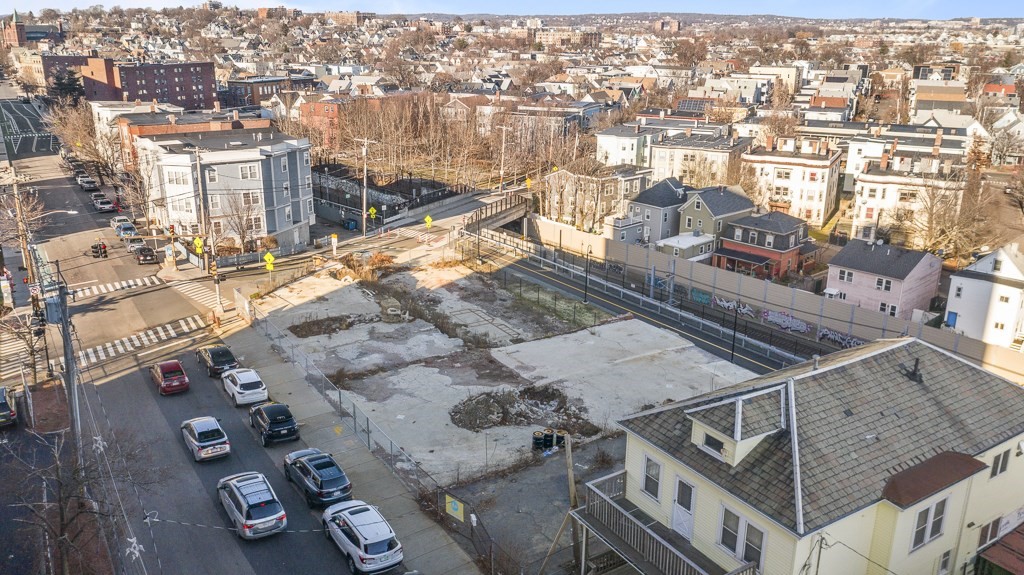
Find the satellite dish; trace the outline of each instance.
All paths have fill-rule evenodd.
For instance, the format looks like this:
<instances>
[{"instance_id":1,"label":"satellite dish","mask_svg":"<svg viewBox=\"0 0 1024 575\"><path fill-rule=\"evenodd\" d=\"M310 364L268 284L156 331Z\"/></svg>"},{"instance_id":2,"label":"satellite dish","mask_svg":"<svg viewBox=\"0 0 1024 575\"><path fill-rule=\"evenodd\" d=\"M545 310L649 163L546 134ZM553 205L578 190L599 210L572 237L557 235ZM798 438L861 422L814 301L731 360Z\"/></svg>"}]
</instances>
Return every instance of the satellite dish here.
<instances>
[{"instance_id":1,"label":"satellite dish","mask_svg":"<svg viewBox=\"0 0 1024 575\"><path fill-rule=\"evenodd\" d=\"M884 244L884 240L882 239L878 239L875 244L880 246Z\"/></svg>"}]
</instances>

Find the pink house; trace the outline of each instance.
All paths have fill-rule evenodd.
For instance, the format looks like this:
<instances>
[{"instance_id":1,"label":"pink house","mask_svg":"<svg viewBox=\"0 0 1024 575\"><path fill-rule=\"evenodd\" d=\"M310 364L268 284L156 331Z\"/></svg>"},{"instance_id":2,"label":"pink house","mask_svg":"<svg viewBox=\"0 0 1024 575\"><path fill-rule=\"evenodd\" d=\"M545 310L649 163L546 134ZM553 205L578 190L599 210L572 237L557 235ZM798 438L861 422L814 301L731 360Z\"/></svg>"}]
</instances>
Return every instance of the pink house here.
<instances>
[{"instance_id":1,"label":"pink house","mask_svg":"<svg viewBox=\"0 0 1024 575\"><path fill-rule=\"evenodd\" d=\"M929 310L931 300L938 292L941 270L941 259L927 252L916 251L894 246L852 239L829 263L826 297L843 300L863 308L873 310L906 320L911 320L914 309Z\"/></svg>"}]
</instances>

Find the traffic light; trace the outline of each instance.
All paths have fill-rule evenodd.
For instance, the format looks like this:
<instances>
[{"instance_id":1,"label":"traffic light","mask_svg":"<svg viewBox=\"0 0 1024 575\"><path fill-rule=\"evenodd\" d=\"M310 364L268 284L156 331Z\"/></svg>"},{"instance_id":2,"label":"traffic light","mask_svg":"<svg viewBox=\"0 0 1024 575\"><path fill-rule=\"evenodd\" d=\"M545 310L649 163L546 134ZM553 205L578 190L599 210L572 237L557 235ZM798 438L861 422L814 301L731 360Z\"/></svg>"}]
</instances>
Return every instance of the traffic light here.
<instances>
[{"instance_id":1,"label":"traffic light","mask_svg":"<svg viewBox=\"0 0 1024 575\"><path fill-rule=\"evenodd\" d=\"M169 233L170 235L174 235L175 233L175 227L172 223L170 226L169 224Z\"/></svg>"},{"instance_id":2,"label":"traffic light","mask_svg":"<svg viewBox=\"0 0 1024 575\"><path fill-rule=\"evenodd\" d=\"M216 278L217 274L217 266L216 262L211 259L210 263L209 261L209 266L208 273Z\"/></svg>"},{"instance_id":3,"label":"traffic light","mask_svg":"<svg viewBox=\"0 0 1024 575\"><path fill-rule=\"evenodd\" d=\"M104 242L99 245L99 249L101 256L104 258L108 258L107 247Z\"/></svg>"}]
</instances>

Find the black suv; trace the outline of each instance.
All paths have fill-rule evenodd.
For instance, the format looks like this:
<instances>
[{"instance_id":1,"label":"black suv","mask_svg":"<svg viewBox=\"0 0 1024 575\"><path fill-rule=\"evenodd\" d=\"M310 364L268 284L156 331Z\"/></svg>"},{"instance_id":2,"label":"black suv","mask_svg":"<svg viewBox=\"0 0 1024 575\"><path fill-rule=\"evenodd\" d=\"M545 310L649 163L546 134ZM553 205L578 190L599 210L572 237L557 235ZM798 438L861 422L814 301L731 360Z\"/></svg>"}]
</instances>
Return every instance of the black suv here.
<instances>
[{"instance_id":1,"label":"black suv","mask_svg":"<svg viewBox=\"0 0 1024 575\"><path fill-rule=\"evenodd\" d=\"M347 476L331 455L314 448L290 452L284 459L284 473L287 480L296 484L303 493L308 506L312 508L318 505L328 506L337 502L350 500L352 496L352 485Z\"/></svg>"},{"instance_id":2,"label":"black suv","mask_svg":"<svg viewBox=\"0 0 1024 575\"><path fill-rule=\"evenodd\" d=\"M17 425L17 413L15 409L15 399L9 387L0 387L0 426L13 425Z\"/></svg>"},{"instance_id":3,"label":"black suv","mask_svg":"<svg viewBox=\"0 0 1024 575\"><path fill-rule=\"evenodd\" d=\"M259 434L264 448L272 442L290 440L296 441L300 439L298 426L287 405L274 402L268 402L255 405L249 409L249 424L256 429Z\"/></svg>"},{"instance_id":4,"label":"black suv","mask_svg":"<svg viewBox=\"0 0 1024 575\"><path fill-rule=\"evenodd\" d=\"M209 377L213 377L218 376L226 371L238 368L239 364L228 347L221 345L214 345L200 348L196 352L196 361L205 366Z\"/></svg>"}]
</instances>

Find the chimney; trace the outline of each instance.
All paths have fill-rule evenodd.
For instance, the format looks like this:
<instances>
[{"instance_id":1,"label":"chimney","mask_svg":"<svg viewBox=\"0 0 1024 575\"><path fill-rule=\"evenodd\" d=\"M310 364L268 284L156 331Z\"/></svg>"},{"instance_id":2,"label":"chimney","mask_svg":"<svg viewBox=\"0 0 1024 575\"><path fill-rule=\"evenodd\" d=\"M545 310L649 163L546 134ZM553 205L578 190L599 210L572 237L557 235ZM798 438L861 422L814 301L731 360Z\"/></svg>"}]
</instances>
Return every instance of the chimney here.
<instances>
[{"instance_id":1,"label":"chimney","mask_svg":"<svg viewBox=\"0 0 1024 575\"><path fill-rule=\"evenodd\" d=\"M897 149L898 143L898 138L895 138L892 143L891 148L891 155L895 156L895 153Z\"/></svg>"},{"instance_id":2,"label":"chimney","mask_svg":"<svg viewBox=\"0 0 1024 575\"><path fill-rule=\"evenodd\" d=\"M885 171L888 169L890 157L888 153L883 153L879 164L881 171Z\"/></svg>"},{"instance_id":3,"label":"chimney","mask_svg":"<svg viewBox=\"0 0 1024 575\"><path fill-rule=\"evenodd\" d=\"M156 110L156 106L155 104L151 104L150 107L150 112L151 114L155 114Z\"/></svg>"},{"instance_id":4,"label":"chimney","mask_svg":"<svg viewBox=\"0 0 1024 575\"><path fill-rule=\"evenodd\" d=\"M219 113L221 110L221 106L219 100L214 102L214 112Z\"/></svg>"},{"instance_id":5,"label":"chimney","mask_svg":"<svg viewBox=\"0 0 1024 575\"><path fill-rule=\"evenodd\" d=\"M176 125L176 121L177 119L175 115L172 114L168 116L168 120L171 125Z\"/></svg>"},{"instance_id":6,"label":"chimney","mask_svg":"<svg viewBox=\"0 0 1024 575\"><path fill-rule=\"evenodd\" d=\"M637 124L635 127L635 133L638 134L640 133L640 124Z\"/></svg>"},{"instance_id":7,"label":"chimney","mask_svg":"<svg viewBox=\"0 0 1024 575\"><path fill-rule=\"evenodd\" d=\"M239 112L236 108L234 111L233 109L233 119L234 121L238 121L239 119Z\"/></svg>"},{"instance_id":8,"label":"chimney","mask_svg":"<svg viewBox=\"0 0 1024 575\"><path fill-rule=\"evenodd\" d=\"M645 126L646 126L646 122L647 118L642 116L641 118L640 116L640 125Z\"/></svg>"},{"instance_id":9,"label":"chimney","mask_svg":"<svg viewBox=\"0 0 1024 575\"><path fill-rule=\"evenodd\" d=\"M935 140L933 145L932 154L934 156L938 156L940 152L943 130L942 128L937 128Z\"/></svg>"},{"instance_id":10,"label":"chimney","mask_svg":"<svg viewBox=\"0 0 1024 575\"><path fill-rule=\"evenodd\" d=\"M158 103L158 101L155 97L152 101L152 103L155 107Z\"/></svg>"},{"instance_id":11,"label":"chimney","mask_svg":"<svg viewBox=\"0 0 1024 575\"><path fill-rule=\"evenodd\" d=\"M774 136L767 136L766 139L765 145L765 149L768 151L772 151L774 150L775 140Z\"/></svg>"},{"instance_id":12,"label":"chimney","mask_svg":"<svg viewBox=\"0 0 1024 575\"><path fill-rule=\"evenodd\" d=\"M141 101L140 99L136 99L135 101L135 105L136 107L140 107L141 105Z\"/></svg>"},{"instance_id":13,"label":"chimney","mask_svg":"<svg viewBox=\"0 0 1024 575\"><path fill-rule=\"evenodd\" d=\"M686 128L685 130L685 134L688 138L689 137L692 135L692 128Z\"/></svg>"}]
</instances>

